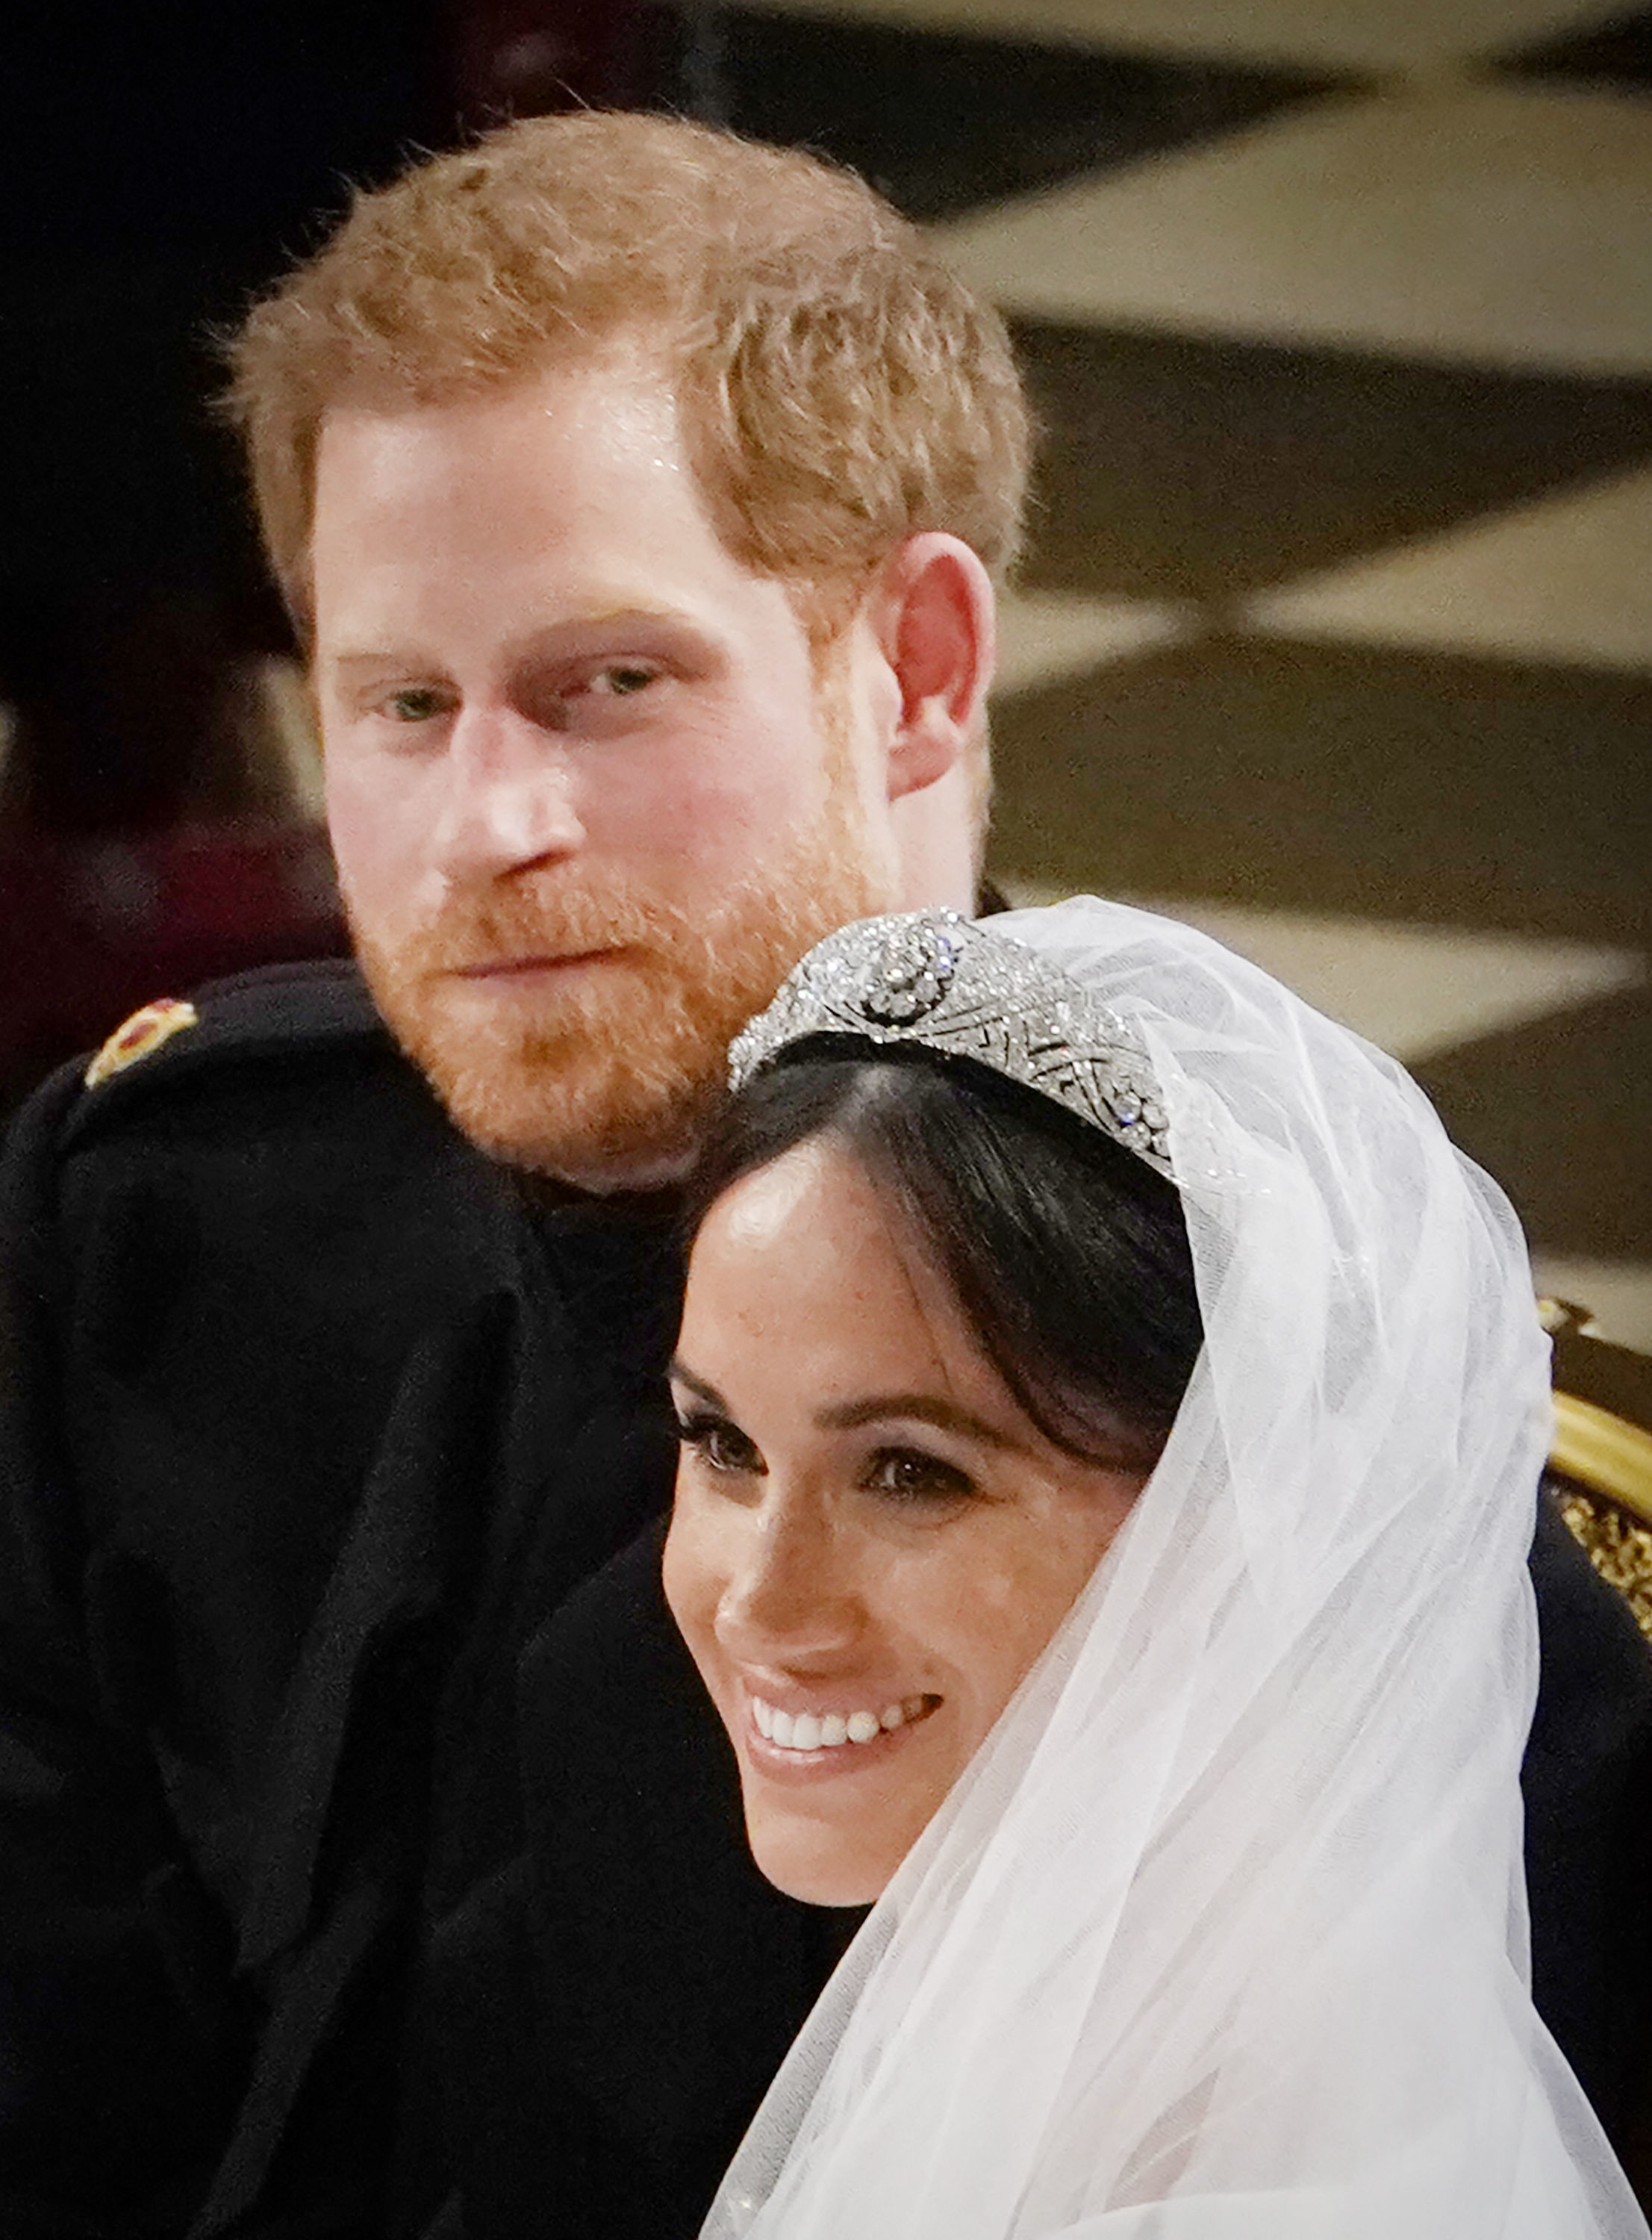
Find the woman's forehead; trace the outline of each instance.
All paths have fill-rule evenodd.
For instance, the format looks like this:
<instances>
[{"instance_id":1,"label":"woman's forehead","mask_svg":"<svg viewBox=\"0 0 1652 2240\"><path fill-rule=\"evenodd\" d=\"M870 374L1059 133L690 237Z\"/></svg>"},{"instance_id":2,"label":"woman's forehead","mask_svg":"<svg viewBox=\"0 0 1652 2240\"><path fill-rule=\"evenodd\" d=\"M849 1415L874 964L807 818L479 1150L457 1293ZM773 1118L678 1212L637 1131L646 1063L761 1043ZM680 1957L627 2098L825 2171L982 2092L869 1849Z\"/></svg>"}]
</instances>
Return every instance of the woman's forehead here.
<instances>
[{"instance_id":1,"label":"woman's forehead","mask_svg":"<svg viewBox=\"0 0 1652 2240\"><path fill-rule=\"evenodd\" d=\"M732 1183L709 1207L696 1236L689 1259L689 1291L712 1270L760 1270L771 1281L811 1288L824 1281L846 1281L856 1268L889 1283L898 1277L903 1290L923 1299L929 1312L943 1306L956 1314L952 1291L916 1229L855 1150L829 1131L793 1146Z\"/></svg>"},{"instance_id":2,"label":"woman's forehead","mask_svg":"<svg viewBox=\"0 0 1652 2240\"><path fill-rule=\"evenodd\" d=\"M714 1203L700 1229L690 1261L680 1350L684 1366L728 1390L756 1363L763 1378L879 1390L898 1371L901 1386L969 1397L970 1404L1016 1433L1033 1431L969 1325L950 1284L897 1206L847 1146L822 1136L794 1148L737 1181Z\"/></svg>"}]
</instances>

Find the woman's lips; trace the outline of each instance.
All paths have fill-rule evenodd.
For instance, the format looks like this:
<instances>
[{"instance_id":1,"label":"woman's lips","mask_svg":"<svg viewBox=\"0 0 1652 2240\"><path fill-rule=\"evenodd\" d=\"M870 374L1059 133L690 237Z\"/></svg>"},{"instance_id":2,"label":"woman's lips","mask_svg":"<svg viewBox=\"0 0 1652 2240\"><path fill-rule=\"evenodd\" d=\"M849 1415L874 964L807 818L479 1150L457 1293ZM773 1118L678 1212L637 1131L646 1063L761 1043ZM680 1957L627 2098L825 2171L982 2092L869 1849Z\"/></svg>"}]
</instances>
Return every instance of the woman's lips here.
<instances>
[{"instance_id":1,"label":"woman's lips","mask_svg":"<svg viewBox=\"0 0 1652 2240\"><path fill-rule=\"evenodd\" d=\"M747 1748L754 1761L773 1773L849 1772L882 1756L936 1710L943 1699L936 1694L916 1693L901 1698L816 1711L789 1711L754 1693L748 1694Z\"/></svg>"}]
</instances>

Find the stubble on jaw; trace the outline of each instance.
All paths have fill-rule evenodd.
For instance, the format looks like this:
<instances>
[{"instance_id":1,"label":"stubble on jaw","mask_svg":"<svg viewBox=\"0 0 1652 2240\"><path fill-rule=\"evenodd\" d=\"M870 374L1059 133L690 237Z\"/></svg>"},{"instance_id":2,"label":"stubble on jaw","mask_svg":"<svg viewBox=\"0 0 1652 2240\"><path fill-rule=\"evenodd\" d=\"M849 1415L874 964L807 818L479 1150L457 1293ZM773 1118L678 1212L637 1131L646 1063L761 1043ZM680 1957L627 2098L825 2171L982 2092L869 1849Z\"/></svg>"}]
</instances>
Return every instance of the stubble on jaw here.
<instances>
[{"instance_id":1,"label":"stubble on jaw","mask_svg":"<svg viewBox=\"0 0 1652 2240\"><path fill-rule=\"evenodd\" d=\"M829 715L828 788L819 817L792 838L783 857L729 890L710 910L690 914L570 865L522 873L479 894L452 896L437 916L385 937L351 918L359 958L376 1002L403 1050L428 1077L458 1128L490 1156L528 1170L585 1184L643 1174L653 1180L685 1163L724 1085L727 1048L740 1027L769 1001L793 964L829 930L895 906L893 871L872 845L850 772L847 739ZM452 974L492 957L621 950L623 954L549 985L535 1005L490 1002Z\"/></svg>"}]
</instances>

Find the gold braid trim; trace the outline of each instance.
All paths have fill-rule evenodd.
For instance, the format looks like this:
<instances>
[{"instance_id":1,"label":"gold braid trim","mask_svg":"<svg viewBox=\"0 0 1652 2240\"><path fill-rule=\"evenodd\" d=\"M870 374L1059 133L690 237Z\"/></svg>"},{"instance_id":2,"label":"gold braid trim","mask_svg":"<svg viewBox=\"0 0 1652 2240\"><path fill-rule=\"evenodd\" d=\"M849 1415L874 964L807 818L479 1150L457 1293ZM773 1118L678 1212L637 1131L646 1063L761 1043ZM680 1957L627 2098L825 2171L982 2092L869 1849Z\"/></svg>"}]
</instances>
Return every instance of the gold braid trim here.
<instances>
[{"instance_id":1,"label":"gold braid trim","mask_svg":"<svg viewBox=\"0 0 1652 2240\"><path fill-rule=\"evenodd\" d=\"M1601 1576L1626 1598L1644 1637L1652 1643L1652 1529L1633 1522L1604 1500L1598 1501L1575 1487L1555 1490L1562 1517Z\"/></svg>"}]
</instances>

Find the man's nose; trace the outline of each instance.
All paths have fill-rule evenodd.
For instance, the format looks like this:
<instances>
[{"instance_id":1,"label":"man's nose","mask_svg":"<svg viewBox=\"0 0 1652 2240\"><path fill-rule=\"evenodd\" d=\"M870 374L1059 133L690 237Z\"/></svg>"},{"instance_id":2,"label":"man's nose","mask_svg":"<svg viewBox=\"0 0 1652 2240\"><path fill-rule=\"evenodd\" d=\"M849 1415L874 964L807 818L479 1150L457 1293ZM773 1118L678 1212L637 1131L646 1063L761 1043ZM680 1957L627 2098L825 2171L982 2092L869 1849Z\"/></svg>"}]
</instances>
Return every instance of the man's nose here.
<instances>
[{"instance_id":1,"label":"man's nose","mask_svg":"<svg viewBox=\"0 0 1652 2240\"><path fill-rule=\"evenodd\" d=\"M861 1628L863 1614L851 1552L842 1545L829 1520L756 1514L718 1605L716 1632L728 1652L749 1662L795 1666L817 1663L850 1647Z\"/></svg>"},{"instance_id":2,"label":"man's nose","mask_svg":"<svg viewBox=\"0 0 1652 2240\"><path fill-rule=\"evenodd\" d=\"M436 861L445 876L456 883L499 876L573 855L584 844L585 832L576 806L573 775L562 742L512 708L465 705L451 726L446 746L443 803L432 845Z\"/></svg>"}]
</instances>

